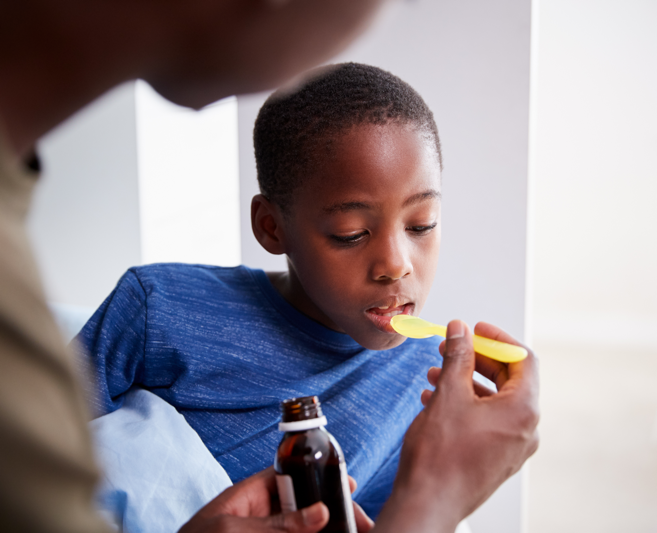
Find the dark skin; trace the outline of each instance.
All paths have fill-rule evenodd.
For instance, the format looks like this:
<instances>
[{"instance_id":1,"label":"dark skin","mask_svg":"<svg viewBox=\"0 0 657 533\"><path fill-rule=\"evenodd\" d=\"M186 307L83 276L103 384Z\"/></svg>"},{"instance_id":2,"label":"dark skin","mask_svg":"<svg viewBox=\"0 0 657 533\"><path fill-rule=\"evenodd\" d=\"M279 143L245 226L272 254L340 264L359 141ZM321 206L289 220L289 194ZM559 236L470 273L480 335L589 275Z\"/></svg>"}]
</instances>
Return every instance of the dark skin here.
<instances>
[{"instance_id":1,"label":"dark skin","mask_svg":"<svg viewBox=\"0 0 657 533\"><path fill-rule=\"evenodd\" d=\"M278 502L274 468L271 467L246 479L238 485L227 489L204 507L181 529L181 533L199 533L207 530L208 525L221 532L238 531L242 533L264 533L270 531L294 531L298 533L314 533L324 527L330 518L327 507L320 502L298 512L281 514ZM354 503L354 512L358 533L367 533L375 525L358 505ZM356 481L349 475L350 488L353 493L357 486Z\"/></svg>"},{"instance_id":2,"label":"dark skin","mask_svg":"<svg viewBox=\"0 0 657 533\"><path fill-rule=\"evenodd\" d=\"M290 270L286 273L269 274L272 283L293 306L331 329L346 333L367 349L381 350L399 346L406 338L394 332L388 324L393 313L419 314L425 302L435 275L440 247L440 169L435 147L414 125L357 125L333 140L331 153L317 154L319 173L312 176L295 192L293 204L286 215L260 194L252 202L253 229L257 239L271 253L286 253Z\"/></svg>"},{"instance_id":3,"label":"dark skin","mask_svg":"<svg viewBox=\"0 0 657 533\"><path fill-rule=\"evenodd\" d=\"M116 85L137 78L145 79L161 94L175 103L197 109L227 96L272 88L338 53L366 27L384 0L324 0L320 3L297 0L278 2L263 0L192 0L181 2L170 0L65 0L24 0L0 3L0 121L18 157L24 156L33 146L37 139L85 105Z\"/></svg>"}]
</instances>

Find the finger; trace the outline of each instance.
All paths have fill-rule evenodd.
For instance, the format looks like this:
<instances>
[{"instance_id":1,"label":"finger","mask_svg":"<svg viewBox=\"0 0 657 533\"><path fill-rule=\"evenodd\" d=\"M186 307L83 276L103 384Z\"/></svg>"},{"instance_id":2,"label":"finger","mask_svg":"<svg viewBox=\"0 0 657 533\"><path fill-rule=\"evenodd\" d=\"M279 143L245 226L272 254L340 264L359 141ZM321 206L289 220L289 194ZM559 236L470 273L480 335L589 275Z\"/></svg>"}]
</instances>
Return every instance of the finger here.
<instances>
[{"instance_id":1,"label":"finger","mask_svg":"<svg viewBox=\"0 0 657 533\"><path fill-rule=\"evenodd\" d=\"M508 378L507 365L489 358L478 353L475 353L476 361L475 370L485 376L492 381L495 382L498 389L502 387ZM439 353L444 356L446 342L444 339L439 346ZM475 330L479 336L484 336L475 326ZM431 384L435 386L435 382Z\"/></svg>"},{"instance_id":2,"label":"finger","mask_svg":"<svg viewBox=\"0 0 657 533\"><path fill-rule=\"evenodd\" d=\"M277 495L277 490L275 478L275 470L272 466L247 478L240 482L226 489L205 506L200 512L205 516L228 514L242 517L253 516L267 516L271 514L271 498Z\"/></svg>"},{"instance_id":3,"label":"finger","mask_svg":"<svg viewBox=\"0 0 657 533\"><path fill-rule=\"evenodd\" d=\"M424 407L426 407L431 399L432 395L433 395L433 391L428 390L424 390L421 394L421 402Z\"/></svg>"},{"instance_id":4,"label":"finger","mask_svg":"<svg viewBox=\"0 0 657 533\"><path fill-rule=\"evenodd\" d=\"M439 346L439 352L441 356L443 356L446 345L446 340L442 340Z\"/></svg>"},{"instance_id":5,"label":"finger","mask_svg":"<svg viewBox=\"0 0 657 533\"><path fill-rule=\"evenodd\" d=\"M474 351L472 343L472 336L466 324L459 320L453 320L447 325L446 343L443 356L443 367L438 380L438 390L450 395L464 393L468 395L472 395L472 379L475 363Z\"/></svg>"},{"instance_id":6,"label":"finger","mask_svg":"<svg viewBox=\"0 0 657 533\"><path fill-rule=\"evenodd\" d=\"M315 533L321 530L328 523L329 517L329 512L327 507L322 502L318 502L301 510L274 515L260 520L263 527L259 531L263 533L274 532L305 533Z\"/></svg>"},{"instance_id":7,"label":"finger","mask_svg":"<svg viewBox=\"0 0 657 533\"><path fill-rule=\"evenodd\" d=\"M353 477L349 475L348 477L351 493L355 492L355 491L357 487L357 482Z\"/></svg>"},{"instance_id":8,"label":"finger","mask_svg":"<svg viewBox=\"0 0 657 533\"><path fill-rule=\"evenodd\" d=\"M510 344L526 347L516 339L498 327L486 322L478 322L474 329L475 334L487 338Z\"/></svg>"},{"instance_id":9,"label":"finger","mask_svg":"<svg viewBox=\"0 0 657 533\"><path fill-rule=\"evenodd\" d=\"M370 531L374 527L374 523L360 506L360 505L353 501L355 520L358 533L365 533Z\"/></svg>"},{"instance_id":10,"label":"finger","mask_svg":"<svg viewBox=\"0 0 657 533\"><path fill-rule=\"evenodd\" d=\"M517 363L510 364L508 369L509 379L502 390L508 394L514 394L517 401L529 406L538 412L539 377L538 376L538 360L532 350L528 350L528 357Z\"/></svg>"},{"instance_id":11,"label":"finger","mask_svg":"<svg viewBox=\"0 0 657 533\"><path fill-rule=\"evenodd\" d=\"M491 381L494 382L498 390L500 390L508 380L508 365L504 363L497 361L476 353L475 358L475 368L477 372Z\"/></svg>"},{"instance_id":12,"label":"finger","mask_svg":"<svg viewBox=\"0 0 657 533\"><path fill-rule=\"evenodd\" d=\"M427 373L427 379L430 384L435 387L437 385L440 374L442 369L438 367L431 367Z\"/></svg>"},{"instance_id":13,"label":"finger","mask_svg":"<svg viewBox=\"0 0 657 533\"><path fill-rule=\"evenodd\" d=\"M479 334L501 341L522 346L528 350L528 357L519 362L507 365L508 380L504 383L502 387L498 387L500 399L505 400L511 398L516 405L516 420L529 431L536 427L539 419L539 388L538 359L533 351L502 330L490 324L480 323L476 329Z\"/></svg>"},{"instance_id":14,"label":"finger","mask_svg":"<svg viewBox=\"0 0 657 533\"><path fill-rule=\"evenodd\" d=\"M475 353L475 370L494 383L499 390L508 379L508 368L506 364L499 362L477 353ZM437 367L432 367L428 372L427 379L431 385L436 386L441 369ZM444 346L444 342L440 346Z\"/></svg>"},{"instance_id":15,"label":"finger","mask_svg":"<svg viewBox=\"0 0 657 533\"><path fill-rule=\"evenodd\" d=\"M493 325L485 322L481 322L476 325L475 330L476 334L499 341L521 346L527 349L528 353L528 357L520 362L507 365L508 380L513 380L513 385L514 390L520 388L526 397L526 400L530 399L537 403L538 397L538 361L532 350L504 331ZM505 385L503 387L497 386L500 391Z\"/></svg>"},{"instance_id":16,"label":"finger","mask_svg":"<svg viewBox=\"0 0 657 533\"><path fill-rule=\"evenodd\" d=\"M473 385L475 393L479 397L486 397L491 396L496 394L496 391L492 390L486 386L478 382L473 380Z\"/></svg>"},{"instance_id":17,"label":"finger","mask_svg":"<svg viewBox=\"0 0 657 533\"><path fill-rule=\"evenodd\" d=\"M509 365L492 360L485 357L477 357L477 371L492 381L496 383L498 390L502 389L509 378ZM498 327L485 322L479 322L475 327L475 334L480 336L514 345L522 346L529 351L527 347L509 334Z\"/></svg>"},{"instance_id":18,"label":"finger","mask_svg":"<svg viewBox=\"0 0 657 533\"><path fill-rule=\"evenodd\" d=\"M249 478L254 482L262 482L265 486L271 495L272 494L277 493L276 476L276 471L272 465L264 470L254 475Z\"/></svg>"},{"instance_id":19,"label":"finger","mask_svg":"<svg viewBox=\"0 0 657 533\"><path fill-rule=\"evenodd\" d=\"M496 391L492 390L486 386L474 380L472 382L473 386L473 390L478 397L485 397L490 396L496 394ZM424 407L428 404L433 393L433 391L424 389L421 395L421 401ZM431 377L430 382L434 380L437 382L441 372L440 368L433 367L429 372L431 373Z\"/></svg>"},{"instance_id":20,"label":"finger","mask_svg":"<svg viewBox=\"0 0 657 533\"><path fill-rule=\"evenodd\" d=\"M482 321L476 324L474 331L474 334L483 337L511 344L522 346L526 348L526 346L513 337L496 326ZM439 351L442 356L445 348L446 342L444 339L439 346Z\"/></svg>"}]
</instances>

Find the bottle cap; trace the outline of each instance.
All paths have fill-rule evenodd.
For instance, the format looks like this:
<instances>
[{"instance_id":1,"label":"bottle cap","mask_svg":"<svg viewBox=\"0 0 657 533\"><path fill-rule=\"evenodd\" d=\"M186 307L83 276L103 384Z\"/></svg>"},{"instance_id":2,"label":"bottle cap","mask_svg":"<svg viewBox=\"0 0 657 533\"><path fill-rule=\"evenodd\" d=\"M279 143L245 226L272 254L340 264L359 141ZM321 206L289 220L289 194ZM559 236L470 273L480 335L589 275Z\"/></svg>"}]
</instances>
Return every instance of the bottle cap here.
<instances>
[{"instance_id":1,"label":"bottle cap","mask_svg":"<svg viewBox=\"0 0 657 533\"><path fill-rule=\"evenodd\" d=\"M281 403L282 420L279 424L279 431L302 431L326 425L327 421L321 410L321 405L317 396L308 396L306 397L294 398L286 400Z\"/></svg>"},{"instance_id":2,"label":"bottle cap","mask_svg":"<svg viewBox=\"0 0 657 533\"><path fill-rule=\"evenodd\" d=\"M290 422L280 422L278 426L279 431L288 432L303 431L316 428L325 426L327 424L327 420L325 416L323 416L318 418L298 421Z\"/></svg>"}]
</instances>

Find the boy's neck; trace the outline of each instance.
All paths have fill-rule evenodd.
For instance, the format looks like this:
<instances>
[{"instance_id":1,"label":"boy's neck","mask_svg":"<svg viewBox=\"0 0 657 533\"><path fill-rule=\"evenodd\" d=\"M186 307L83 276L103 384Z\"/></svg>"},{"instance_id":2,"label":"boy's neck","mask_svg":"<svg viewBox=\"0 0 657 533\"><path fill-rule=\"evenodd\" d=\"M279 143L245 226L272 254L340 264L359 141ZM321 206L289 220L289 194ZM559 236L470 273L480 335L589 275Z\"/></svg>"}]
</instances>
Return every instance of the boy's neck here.
<instances>
[{"instance_id":1,"label":"boy's neck","mask_svg":"<svg viewBox=\"0 0 657 533\"><path fill-rule=\"evenodd\" d=\"M288 272L267 272L266 274L271 284L288 303L301 312L329 329L343 333L341 329L327 316L319 309L308 295L301 284L290 265Z\"/></svg>"}]
</instances>

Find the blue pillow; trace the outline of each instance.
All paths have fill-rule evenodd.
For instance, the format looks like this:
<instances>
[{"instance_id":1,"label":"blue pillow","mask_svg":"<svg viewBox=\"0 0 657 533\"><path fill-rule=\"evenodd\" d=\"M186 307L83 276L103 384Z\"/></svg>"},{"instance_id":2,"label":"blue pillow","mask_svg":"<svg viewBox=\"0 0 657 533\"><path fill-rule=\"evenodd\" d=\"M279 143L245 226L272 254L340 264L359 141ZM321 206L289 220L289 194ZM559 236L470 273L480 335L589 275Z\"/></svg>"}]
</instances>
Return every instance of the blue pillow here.
<instances>
[{"instance_id":1,"label":"blue pillow","mask_svg":"<svg viewBox=\"0 0 657 533\"><path fill-rule=\"evenodd\" d=\"M150 392L139 388L133 388L126 395L123 406L116 411L94 420L90 423L95 442L96 454L103 471L102 480L96 498L102 513L117 530L129 533L174 533L189 520L199 509L232 484L226 472L210 453L197 434L174 407Z\"/></svg>"}]
</instances>

